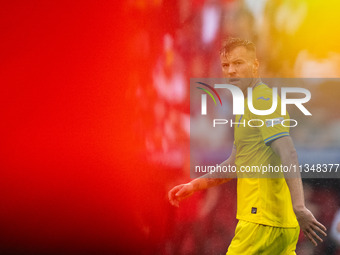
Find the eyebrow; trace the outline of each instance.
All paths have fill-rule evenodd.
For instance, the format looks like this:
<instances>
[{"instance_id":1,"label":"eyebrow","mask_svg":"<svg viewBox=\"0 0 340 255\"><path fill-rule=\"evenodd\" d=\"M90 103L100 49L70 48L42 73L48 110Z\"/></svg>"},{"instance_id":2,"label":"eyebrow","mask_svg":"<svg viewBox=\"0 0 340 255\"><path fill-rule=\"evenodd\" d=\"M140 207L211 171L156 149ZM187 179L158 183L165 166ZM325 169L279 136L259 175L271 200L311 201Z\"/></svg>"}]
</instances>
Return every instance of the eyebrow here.
<instances>
[{"instance_id":1,"label":"eyebrow","mask_svg":"<svg viewBox=\"0 0 340 255\"><path fill-rule=\"evenodd\" d=\"M237 58L237 59L230 61L221 61L222 64L224 64L232 62L232 63L240 61L245 62L245 60L241 58Z\"/></svg>"}]
</instances>

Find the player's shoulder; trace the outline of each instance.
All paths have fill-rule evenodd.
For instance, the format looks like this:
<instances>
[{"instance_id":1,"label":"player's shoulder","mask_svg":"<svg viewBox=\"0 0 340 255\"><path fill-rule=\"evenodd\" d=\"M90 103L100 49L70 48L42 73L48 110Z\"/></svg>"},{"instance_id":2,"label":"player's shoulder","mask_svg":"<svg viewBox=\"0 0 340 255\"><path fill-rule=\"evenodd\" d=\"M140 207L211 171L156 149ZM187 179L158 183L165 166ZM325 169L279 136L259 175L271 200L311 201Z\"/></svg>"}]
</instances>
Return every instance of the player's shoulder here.
<instances>
[{"instance_id":1,"label":"player's shoulder","mask_svg":"<svg viewBox=\"0 0 340 255\"><path fill-rule=\"evenodd\" d=\"M253 93L252 98L253 104L256 109L268 109L272 106L273 98L273 92L272 88L268 87L266 84L262 83L258 85L253 89Z\"/></svg>"},{"instance_id":2,"label":"player's shoulder","mask_svg":"<svg viewBox=\"0 0 340 255\"><path fill-rule=\"evenodd\" d=\"M261 98L256 98L258 101L258 99L262 99L261 96L265 97L264 96L272 98L273 93L272 88L271 88L267 85L263 83L259 83L261 84L256 85L253 90L253 96L259 97Z\"/></svg>"}]
</instances>

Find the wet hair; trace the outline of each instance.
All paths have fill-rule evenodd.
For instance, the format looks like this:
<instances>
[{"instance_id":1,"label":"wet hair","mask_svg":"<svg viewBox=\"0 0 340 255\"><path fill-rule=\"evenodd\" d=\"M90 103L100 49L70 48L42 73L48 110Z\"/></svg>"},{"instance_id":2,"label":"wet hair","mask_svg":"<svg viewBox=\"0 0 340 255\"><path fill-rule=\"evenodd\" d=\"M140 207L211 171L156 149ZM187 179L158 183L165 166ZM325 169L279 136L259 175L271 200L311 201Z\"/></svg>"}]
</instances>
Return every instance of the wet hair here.
<instances>
[{"instance_id":1,"label":"wet hair","mask_svg":"<svg viewBox=\"0 0 340 255\"><path fill-rule=\"evenodd\" d=\"M256 48L254 43L249 40L247 40L239 38L229 38L225 40L224 40L222 45L223 45L219 53L224 55L228 53L237 47L241 46L245 47L248 51L253 52L255 55L256 51Z\"/></svg>"}]
</instances>

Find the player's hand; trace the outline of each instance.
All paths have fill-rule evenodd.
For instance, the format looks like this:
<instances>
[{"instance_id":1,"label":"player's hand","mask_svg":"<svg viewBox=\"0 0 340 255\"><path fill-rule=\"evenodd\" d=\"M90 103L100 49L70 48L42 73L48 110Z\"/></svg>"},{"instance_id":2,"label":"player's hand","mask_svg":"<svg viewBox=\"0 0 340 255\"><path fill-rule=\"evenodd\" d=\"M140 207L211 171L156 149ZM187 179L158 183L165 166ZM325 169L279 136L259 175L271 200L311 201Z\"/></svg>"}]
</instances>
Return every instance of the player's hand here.
<instances>
[{"instance_id":1,"label":"player's hand","mask_svg":"<svg viewBox=\"0 0 340 255\"><path fill-rule=\"evenodd\" d=\"M183 184L176 186L168 192L168 196L170 203L174 206L179 207L179 202L190 196L194 193L194 188L192 184L190 183L186 183L188 184Z\"/></svg>"},{"instance_id":2,"label":"player's hand","mask_svg":"<svg viewBox=\"0 0 340 255\"><path fill-rule=\"evenodd\" d=\"M328 236L325 232L327 230L326 227L316 220L312 213L305 207L302 208L297 210L294 210L301 229L305 235L316 247L317 245L316 239L317 241L323 242L322 238L318 235Z\"/></svg>"}]
</instances>

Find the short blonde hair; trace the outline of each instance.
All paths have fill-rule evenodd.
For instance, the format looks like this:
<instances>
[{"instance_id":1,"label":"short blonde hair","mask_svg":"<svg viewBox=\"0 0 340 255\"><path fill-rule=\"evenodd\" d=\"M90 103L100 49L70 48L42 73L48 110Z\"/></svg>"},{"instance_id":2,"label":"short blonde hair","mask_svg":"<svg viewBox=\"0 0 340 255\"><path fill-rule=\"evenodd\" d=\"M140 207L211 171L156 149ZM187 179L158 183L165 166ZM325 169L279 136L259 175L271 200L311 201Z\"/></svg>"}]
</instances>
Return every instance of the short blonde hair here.
<instances>
[{"instance_id":1,"label":"short blonde hair","mask_svg":"<svg viewBox=\"0 0 340 255\"><path fill-rule=\"evenodd\" d=\"M253 52L256 56L256 49L255 45L252 41L239 38L229 38L223 41L223 45L219 53L224 55L228 53L234 49L235 48L241 46L245 47L248 51Z\"/></svg>"}]
</instances>

